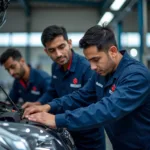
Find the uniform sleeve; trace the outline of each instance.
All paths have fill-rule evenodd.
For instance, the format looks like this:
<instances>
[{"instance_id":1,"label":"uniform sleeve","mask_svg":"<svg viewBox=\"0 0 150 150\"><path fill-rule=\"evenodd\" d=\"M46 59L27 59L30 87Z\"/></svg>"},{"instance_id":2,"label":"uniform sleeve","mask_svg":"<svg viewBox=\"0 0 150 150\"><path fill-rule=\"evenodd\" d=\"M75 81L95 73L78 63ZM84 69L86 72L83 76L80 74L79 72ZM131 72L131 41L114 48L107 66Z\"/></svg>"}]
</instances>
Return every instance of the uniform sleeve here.
<instances>
[{"instance_id":1,"label":"uniform sleeve","mask_svg":"<svg viewBox=\"0 0 150 150\"><path fill-rule=\"evenodd\" d=\"M57 127L65 127L71 130L89 129L91 128L98 127L102 125L106 124L112 121L115 121L127 115L146 102L146 98L150 92L150 84L149 80L145 78L145 76L141 74L135 73L136 74L131 74L126 77L121 81L116 89L113 94L108 97L103 97L102 100L92 104L87 107L83 107L72 111L67 110L64 114L60 114L56 115L56 119L55 117Z\"/></svg>"},{"instance_id":2,"label":"uniform sleeve","mask_svg":"<svg viewBox=\"0 0 150 150\"><path fill-rule=\"evenodd\" d=\"M13 85L9 93L9 97L11 98L13 102L17 103L20 96L18 92L18 88L15 81L14 81ZM10 101L7 99L6 99L6 100Z\"/></svg>"},{"instance_id":3,"label":"uniform sleeve","mask_svg":"<svg viewBox=\"0 0 150 150\"><path fill-rule=\"evenodd\" d=\"M84 107L87 106L92 103L96 102L95 89L95 84L94 86L95 80L95 76L93 75L94 76L90 79L89 80L85 86L77 91L75 91L72 93L68 95L64 96L60 98L55 99L51 102L49 104L51 107L51 113L61 113L66 111L64 110L73 110L80 107Z\"/></svg>"},{"instance_id":4,"label":"uniform sleeve","mask_svg":"<svg viewBox=\"0 0 150 150\"><path fill-rule=\"evenodd\" d=\"M58 97L56 91L54 87L52 78L47 80L46 80L45 84L41 83L43 84L44 93L43 94L38 100L41 104L46 104L51 101L53 101L51 100Z\"/></svg>"}]
</instances>

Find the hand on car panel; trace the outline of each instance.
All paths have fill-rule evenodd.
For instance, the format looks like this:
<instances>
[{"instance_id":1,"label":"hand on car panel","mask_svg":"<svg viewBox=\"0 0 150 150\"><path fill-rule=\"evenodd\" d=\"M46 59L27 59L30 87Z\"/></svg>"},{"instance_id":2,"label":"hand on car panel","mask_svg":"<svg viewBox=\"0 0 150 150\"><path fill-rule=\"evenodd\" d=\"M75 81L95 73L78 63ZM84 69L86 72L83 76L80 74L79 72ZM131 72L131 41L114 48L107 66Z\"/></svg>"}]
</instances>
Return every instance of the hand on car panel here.
<instances>
[{"instance_id":1,"label":"hand on car panel","mask_svg":"<svg viewBox=\"0 0 150 150\"><path fill-rule=\"evenodd\" d=\"M31 106L25 109L24 111L23 118L25 117L25 118L29 117L27 116L38 112L48 112L50 109L50 105L46 104L47 105L37 105Z\"/></svg>"},{"instance_id":2,"label":"hand on car panel","mask_svg":"<svg viewBox=\"0 0 150 150\"><path fill-rule=\"evenodd\" d=\"M41 105L41 103L39 102L27 102L22 105L22 109L25 109L31 106L36 105Z\"/></svg>"},{"instance_id":3,"label":"hand on car panel","mask_svg":"<svg viewBox=\"0 0 150 150\"><path fill-rule=\"evenodd\" d=\"M26 118L27 118L31 121L37 122L43 124L52 128L56 128L55 115L50 114L46 112L37 112L39 113L35 113L27 116Z\"/></svg>"}]
</instances>

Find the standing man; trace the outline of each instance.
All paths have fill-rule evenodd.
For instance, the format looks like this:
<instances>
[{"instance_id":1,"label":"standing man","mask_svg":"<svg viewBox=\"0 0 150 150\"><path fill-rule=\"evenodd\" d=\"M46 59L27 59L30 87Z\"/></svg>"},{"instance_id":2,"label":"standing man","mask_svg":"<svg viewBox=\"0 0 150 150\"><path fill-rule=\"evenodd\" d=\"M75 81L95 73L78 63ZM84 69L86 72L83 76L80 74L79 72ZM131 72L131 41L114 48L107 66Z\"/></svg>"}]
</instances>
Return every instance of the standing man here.
<instances>
[{"instance_id":1,"label":"standing man","mask_svg":"<svg viewBox=\"0 0 150 150\"><path fill-rule=\"evenodd\" d=\"M72 41L69 39L65 28L54 25L53 25L44 29L41 39L45 49L44 49L47 54L54 62L52 66L52 80L49 91L46 96L40 99L39 104L43 104L47 103L51 101L55 98L61 97L68 94L73 93L71 92L76 91L85 85L85 84L91 77L93 73L93 71L91 70L89 62L82 56L79 55L72 50ZM74 131L70 132L74 140L75 144L78 149L79 150L104 150L105 148L104 135L103 128L93 128L93 129L82 131ZM38 103L27 103L23 105L23 108L26 108L32 105ZM67 101L66 107L68 105L72 105L72 109L74 109L74 107L70 102L72 101ZM91 101L95 101L96 100L91 99Z\"/></svg>"},{"instance_id":2,"label":"standing man","mask_svg":"<svg viewBox=\"0 0 150 150\"><path fill-rule=\"evenodd\" d=\"M96 72L89 81L83 88L78 91L66 96L54 100L48 104L41 106L37 106L33 108L27 109L24 114L28 119L45 124L54 128L59 127L65 127L69 129L74 131L97 128L104 125L107 133L112 143L114 150L150 150L150 73L146 67L141 63L134 59L129 56L126 51L118 51L117 45L113 31L106 27L102 27L98 25L92 27L88 30L80 41L80 45L84 50L84 54L89 61L92 69ZM97 98L98 102L94 103L92 101ZM53 114L46 113L48 112Z\"/></svg>"},{"instance_id":3,"label":"standing man","mask_svg":"<svg viewBox=\"0 0 150 150\"><path fill-rule=\"evenodd\" d=\"M4 67L9 73L13 78L15 78L12 88L9 95L12 100L16 103L18 102L19 98L22 98L24 102L30 101L28 102L34 102L43 97L47 91L49 87L51 79L49 75L45 72L44 71L35 69L30 66L26 64L25 59L24 59L19 51L19 50L12 48L8 48L0 57L0 64L4 66Z\"/></svg>"}]
</instances>

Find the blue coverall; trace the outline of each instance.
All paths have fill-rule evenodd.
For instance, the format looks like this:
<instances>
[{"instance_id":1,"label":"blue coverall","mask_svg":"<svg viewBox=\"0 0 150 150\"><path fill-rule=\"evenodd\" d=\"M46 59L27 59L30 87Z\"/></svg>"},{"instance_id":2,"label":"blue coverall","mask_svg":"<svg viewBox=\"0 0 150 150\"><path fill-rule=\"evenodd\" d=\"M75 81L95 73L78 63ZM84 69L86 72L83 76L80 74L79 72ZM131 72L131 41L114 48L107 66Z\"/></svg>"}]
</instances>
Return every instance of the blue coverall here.
<instances>
[{"instance_id":1,"label":"blue coverall","mask_svg":"<svg viewBox=\"0 0 150 150\"><path fill-rule=\"evenodd\" d=\"M125 51L122 51L123 58L121 60L116 70L113 74L103 77L95 73L86 85L78 91L64 97L55 99L49 103L51 107L50 113L57 113L55 119L57 127L65 127L71 130L76 131L86 129L95 129L104 126L110 139L113 146L114 150L150 150L150 73L144 65L130 57ZM97 98L98 102L95 102Z\"/></svg>"},{"instance_id":2,"label":"blue coverall","mask_svg":"<svg viewBox=\"0 0 150 150\"><path fill-rule=\"evenodd\" d=\"M52 66L52 80L51 85L49 91L45 96L39 99L39 101L43 104L47 103L51 101L55 98L63 96L73 92L74 91L76 91L85 85L91 76L92 76L93 72L90 67L90 65L88 61L82 56L77 54L73 51L72 59L70 61L67 71L64 71L58 64L54 62ZM105 150L105 141L103 127L99 127L101 128L94 128L89 130L74 132L70 130L69 130L75 142L76 146L78 149L79 150ZM66 110L69 103L71 102L68 102L67 106L66 104ZM84 106L84 105L85 104L81 105ZM91 103L90 101L89 104Z\"/></svg>"},{"instance_id":3,"label":"blue coverall","mask_svg":"<svg viewBox=\"0 0 150 150\"><path fill-rule=\"evenodd\" d=\"M49 74L45 72L44 71L35 69L30 66L30 73L29 80L26 84L23 80L15 79L11 90L9 95L12 100L16 103L20 97L21 98L22 98L24 102L34 102L38 100L40 98L42 98L47 91L50 84L51 78Z\"/></svg>"}]
</instances>

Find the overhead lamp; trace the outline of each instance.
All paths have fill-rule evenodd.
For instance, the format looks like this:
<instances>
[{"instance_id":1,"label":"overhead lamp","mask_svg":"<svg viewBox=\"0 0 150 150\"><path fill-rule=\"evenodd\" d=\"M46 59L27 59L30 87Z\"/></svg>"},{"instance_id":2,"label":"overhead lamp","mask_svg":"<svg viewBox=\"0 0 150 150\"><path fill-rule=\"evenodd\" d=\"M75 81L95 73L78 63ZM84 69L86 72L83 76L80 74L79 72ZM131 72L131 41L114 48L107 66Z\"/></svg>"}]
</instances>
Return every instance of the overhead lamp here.
<instances>
[{"instance_id":1,"label":"overhead lamp","mask_svg":"<svg viewBox=\"0 0 150 150\"><path fill-rule=\"evenodd\" d=\"M110 9L114 11L118 11L123 5L126 1L127 0L113 0L115 1L111 4Z\"/></svg>"},{"instance_id":2,"label":"overhead lamp","mask_svg":"<svg viewBox=\"0 0 150 150\"><path fill-rule=\"evenodd\" d=\"M112 20L114 18L114 14L110 12L105 12L101 19L98 23L98 25L103 25L105 23L109 24Z\"/></svg>"},{"instance_id":3,"label":"overhead lamp","mask_svg":"<svg viewBox=\"0 0 150 150\"><path fill-rule=\"evenodd\" d=\"M130 50L130 54L132 57L136 57L138 54L138 53L137 49L133 48Z\"/></svg>"}]
</instances>

